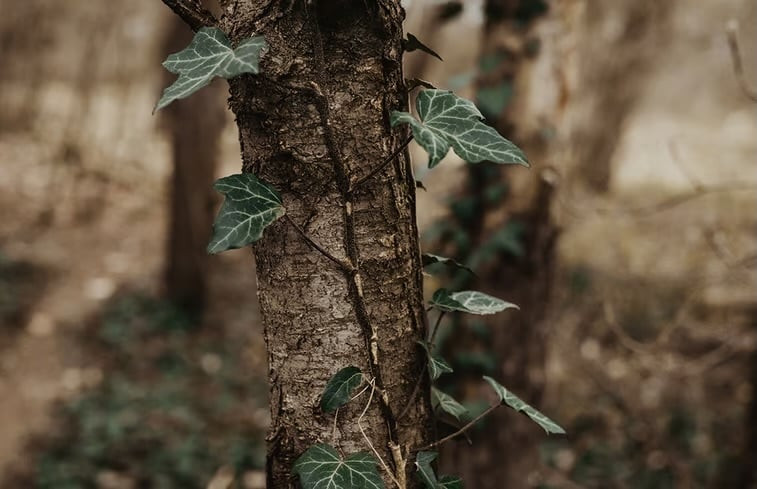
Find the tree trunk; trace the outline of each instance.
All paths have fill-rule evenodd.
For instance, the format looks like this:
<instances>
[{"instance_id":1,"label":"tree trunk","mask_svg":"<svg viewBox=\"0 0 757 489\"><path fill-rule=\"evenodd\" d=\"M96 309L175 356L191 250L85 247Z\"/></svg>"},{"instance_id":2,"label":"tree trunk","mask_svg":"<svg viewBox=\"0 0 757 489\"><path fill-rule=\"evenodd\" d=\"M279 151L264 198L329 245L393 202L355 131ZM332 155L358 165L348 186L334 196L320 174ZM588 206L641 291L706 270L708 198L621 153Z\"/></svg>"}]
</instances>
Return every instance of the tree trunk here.
<instances>
[{"instance_id":1,"label":"tree trunk","mask_svg":"<svg viewBox=\"0 0 757 489\"><path fill-rule=\"evenodd\" d=\"M428 389L424 390L401 420L398 415L405 407L426 361L415 342L425 336L426 324L422 294L422 277L415 217L415 184L406 152L356 190L351 184L378 166L408 135L403 131L390 129L389 112L407 108L401 68L401 25L404 14L397 1L320 0L316 2L236 1L224 1L223 29L236 41L254 34L264 35L271 49L263 58L260 75L231 80L231 107L237 119L245 171L252 172L271 183L283 197L288 216L268 227L263 238L253 246L258 276L258 294L268 350L272 422L268 439L268 488L295 487L292 464L303 451L318 440L333 443L347 454L370 449L356 422L369 397L368 392L339 410L336 431L333 416L321 413L317 405L327 380L342 367L354 365L376 381L376 394L361 423L374 448L393 471L401 464L397 479L410 474L407 450L431 442L432 418ZM290 219L322 247L354 267L354 273L344 271L307 244L286 219ZM407 476L407 488L419 487L415 477ZM395 442L402 448L401 457L389 447Z\"/></svg>"},{"instance_id":2,"label":"tree trunk","mask_svg":"<svg viewBox=\"0 0 757 489\"><path fill-rule=\"evenodd\" d=\"M532 405L539 407L544 386L544 364L546 353L546 331L544 322L550 301L555 265L555 250L557 230L551 218L550 206L554 190L553 183L546 175L534 178L533 185L537 187L536 194L527 210L508 215L507 222L522 225L523 233L520 239L526 254L520 257L501 255L483 270L477 270L480 279L478 288L494 296L503 298L520 306L520 310L504 317L483 319L488 333L485 344L465 346L476 351L487 351L496 361L496 372L488 372L514 393ZM497 410L481 423L483 429L470 433L471 440L457 439L445 447L443 460L448 466L446 471L461 476L468 486L480 489L516 489L530 487L528 475L538 467L538 445L543 439L543 431L524 416L518 416L509 410ZM481 384L480 373L469 376L472 384ZM488 238L492 231L487 229L483 232Z\"/></svg>"},{"instance_id":3,"label":"tree trunk","mask_svg":"<svg viewBox=\"0 0 757 489\"><path fill-rule=\"evenodd\" d=\"M583 184L590 192L603 193L609 191L612 174L612 160L621 139L625 122L639 100L649 64L654 54L648 47L660 44L669 32L668 25L672 2L660 2L653 0L623 0L616 2L586 2L579 10L577 25L571 27L582 33L579 37L577 64L575 71L575 88L570 135L574 164L572 179Z\"/></svg>"},{"instance_id":4,"label":"tree trunk","mask_svg":"<svg viewBox=\"0 0 757 489\"><path fill-rule=\"evenodd\" d=\"M165 109L165 125L171 140L173 163L173 171L171 181L170 216L166 253L165 292L169 300L191 314L201 314L205 305L207 285L208 259L206 248L212 227L215 196L212 189L221 134L224 124L224 107L219 89L220 81L186 99L176 101ZM172 21L164 46L166 54L177 52L184 48L192 39L192 32L177 16Z\"/></svg>"},{"instance_id":5,"label":"tree trunk","mask_svg":"<svg viewBox=\"0 0 757 489\"><path fill-rule=\"evenodd\" d=\"M750 377L750 381L752 389L752 396L746 410L744 418L745 424L744 431L745 435L744 448L742 455L740 477L737 487L740 489L753 489L757 487L757 466L754 462L757 458L757 349L750 356L750 362L751 368ZM751 326L757 332L757 311L753 310L751 313Z\"/></svg>"},{"instance_id":6,"label":"tree trunk","mask_svg":"<svg viewBox=\"0 0 757 489\"><path fill-rule=\"evenodd\" d=\"M486 20L482 56L497 57L502 60L493 72L483 74L479 82L482 87L509 84L518 98L509 102L503 111L489 121L500 133L516 142L528 155L533 167L529 172L503 172L496 166L471 165L468 169L468 190L476 203L475 218L464 222L472 243L471 253L464 261L473 265L482 249L490 245L493 235L508 226L516 226L522 230L517 238L523 254L499 248L493 256L476 266L478 277L475 288L520 305L520 311L479 319L464 318L468 325L476 321L486 326L486 338L457 348L483 352L494 360L494 371L480 371L481 366L460 367L459 372L464 391L477 393L472 397L480 397L481 373L491 375L525 401L535 406L539 406L544 386L544 364L546 353L545 320L550 300L556 261L555 249L558 232L550 211L555 188L554 171L546 167L547 143L542 137L546 124L554 123L555 113L547 111L530 117L544 120L530 126L524 121L528 103L521 101L535 91L540 98L553 99L548 92L557 90L554 80L544 80L544 73L535 71L528 46L534 38L533 23L544 13L533 0L488 0L485 5ZM538 446L543 439L543 432L525 417L516 415L508 410L498 410L485 420L482 429L471 433L471 443L459 438L445 448L443 462L448 465L447 470L461 476L468 486L480 489L516 489L530 487L529 474L539 467ZM486 197L495 184L505 189L506 197L493 202ZM539 39L543 52L546 40Z\"/></svg>"}]
</instances>

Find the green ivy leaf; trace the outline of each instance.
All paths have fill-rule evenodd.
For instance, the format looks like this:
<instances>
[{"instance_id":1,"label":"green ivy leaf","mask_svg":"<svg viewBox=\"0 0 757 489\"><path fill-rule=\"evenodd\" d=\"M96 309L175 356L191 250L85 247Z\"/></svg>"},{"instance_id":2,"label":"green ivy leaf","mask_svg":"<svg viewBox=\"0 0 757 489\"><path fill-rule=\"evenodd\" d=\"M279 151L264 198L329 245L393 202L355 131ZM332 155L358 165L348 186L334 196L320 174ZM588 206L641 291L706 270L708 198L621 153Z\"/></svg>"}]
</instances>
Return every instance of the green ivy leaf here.
<instances>
[{"instance_id":1,"label":"green ivy leaf","mask_svg":"<svg viewBox=\"0 0 757 489\"><path fill-rule=\"evenodd\" d=\"M455 476L445 475L440 478L438 487L441 489L463 489L462 479Z\"/></svg>"},{"instance_id":2,"label":"green ivy leaf","mask_svg":"<svg viewBox=\"0 0 757 489\"><path fill-rule=\"evenodd\" d=\"M293 472L299 476L303 489L384 489L384 484L376 468L376 460L367 452L356 453L343 460L332 446L325 444L317 444L312 446L297 459L293 466Z\"/></svg>"},{"instance_id":3,"label":"green ivy leaf","mask_svg":"<svg viewBox=\"0 0 757 489\"><path fill-rule=\"evenodd\" d=\"M492 378L487 376L483 376L484 380L490 384L499 397L501 402L515 410L523 412L536 423L540 425L547 433L561 434L565 434L565 430L543 414L522 400Z\"/></svg>"},{"instance_id":4,"label":"green ivy leaf","mask_svg":"<svg viewBox=\"0 0 757 489\"><path fill-rule=\"evenodd\" d=\"M412 34L408 33L407 36L407 40L403 39L402 42L403 48L405 52L411 52L417 50L422 51L430 55L435 57L441 61L443 60L440 55L420 41L419 39Z\"/></svg>"},{"instance_id":5,"label":"green ivy leaf","mask_svg":"<svg viewBox=\"0 0 757 489\"><path fill-rule=\"evenodd\" d=\"M353 392L362 382L362 374L359 368L353 366L349 366L338 371L327 383L322 396L320 406L323 411L329 413L334 411L348 402Z\"/></svg>"},{"instance_id":6,"label":"green ivy leaf","mask_svg":"<svg viewBox=\"0 0 757 489\"><path fill-rule=\"evenodd\" d=\"M426 351L428 360L428 368L431 379L436 380L444 373L449 373L453 372L452 367L440 356L432 354L428 344L422 341L417 341L423 348Z\"/></svg>"},{"instance_id":7,"label":"green ivy leaf","mask_svg":"<svg viewBox=\"0 0 757 489\"><path fill-rule=\"evenodd\" d=\"M430 305L438 309L449 312L458 311L474 314L483 315L494 314L512 308L519 309L517 305L511 303L477 291L463 291L451 293L447 290L443 288L437 290L433 295Z\"/></svg>"},{"instance_id":8,"label":"green ivy leaf","mask_svg":"<svg viewBox=\"0 0 757 489\"><path fill-rule=\"evenodd\" d=\"M257 74L259 70L259 59L267 45L263 37L252 37L241 42L237 48L233 49L228 38L220 29L213 27L203 27L195 35L188 47L181 51L168 56L163 65L168 71L179 75L178 79L170 86L165 89L154 111L156 111L166 106L175 100L184 98L210 83L214 77L220 77L229 79L245 73Z\"/></svg>"},{"instance_id":9,"label":"green ivy leaf","mask_svg":"<svg viewBox=\"0 0 757 489\"><path fill-rule=\"evenodd\" d=\"M423 90L416 99L416 107L421 121L416 120L410 113L394 111L391 114L391 125L410 124L414 138L429 154L429 168L435 167L446 155L451 147L464 160L470 163L489 161L496 163L510 163L529 166L527 159L520 149L502 136L493 128L482 123L483 116L473 103L456 95L450 91L438 90Z\"/></svg>"},{"instance_id":10,"label":"green ivy leaf","mask_svg":"<svg viewBox=\"0 0 757 489\"><path fill-rule=\"evenodd\" d=\"M484 74L489 74L493 72L505 62L508 58L504 53L500 52L494 52L482 56L479 58L478 67L479 71Z\"/></svg>"},{"instance_id":11,"label":"green ivy leaf","mask_svg":"<svg viewBox=\"0 0 757 489\"><path fill-rule=\"evenodd\" d=\"M424 267L437 263L443 264L447 266L464 270L474 275L475 275L472 269L466 266L454 259L438 255L427 253L422 253L422 263Z\"/></svg>"},{"instance_id":12,"label":"green ivy leaf","mask_svg":"<svg viewBox=\"0 0 757 489\"><path fill-rule=\"evenodd\" d=\"M493 235L490 241L493 246L499 251L510 253L514 256L519 258L525 255L524 239L525 227L522 222L511 220L506 223L505 226Z\"/></svg>"},{"instance_id":13,"label":"green ivy leaf","mask_svg":"<svg viewBox=\"0 0 757 489\"><path fill-rule=\"evenodd\" d=\"M418 471L418 475L421 480L428 489L438 489L438 482L431 464L438 456L437 452L429 451L421 451L417 453L415 464Z\"/></svg>"},{"instance_id":14,"label":"green ivy leaf","mask_svg":"<svg viewBox=\"0 0 757 489\"><path fill-rule=\"evenodd\" d=\"M419 477L427 489L463 489L462 480L458 477L444 475L438 480L431 465L437 457L437 452L427 451L421 451L417 453L415 464L417 468Z\"/></svg>"},{"instance_id":15,"label":"green ivy leaf","mask_svg":"<svg viewBox=\"0 0 757 489\"><path fill-rule=\"evenodd\" d=\"M213 225L213 235L207 249L209 253L215 254L226 250L244 247L260 239L265 228L285 214L281 198L274 188L251 174L246 173L227 176L216 181L214 188L226 197Z\"/></svg>"},{"instance_id":16,"label":"green ivy leaf","mask_svg":"<svg viewBox=\"0 0 757 489\"><path fill-rule=\"evenodd\" d=\"M432 404L440 409L456 418L459 422L462 416L463 417L468 415L468 410L451 396L441 391L435 387L432 387Z\"/></svg>"},{"instance_id":17,"label":"green ivy leaf","mask_svg":"<svg viewBox=\"0 0 757 489\"><path fill-rule=\"evenodd\" d=\"M479 88L476 97L476 101L482 112L488 119L497 119L502 113L512 98L513 92L511 83L508 81L503 81L493 86L484 86Z\"/></svg>"}]
</instances>

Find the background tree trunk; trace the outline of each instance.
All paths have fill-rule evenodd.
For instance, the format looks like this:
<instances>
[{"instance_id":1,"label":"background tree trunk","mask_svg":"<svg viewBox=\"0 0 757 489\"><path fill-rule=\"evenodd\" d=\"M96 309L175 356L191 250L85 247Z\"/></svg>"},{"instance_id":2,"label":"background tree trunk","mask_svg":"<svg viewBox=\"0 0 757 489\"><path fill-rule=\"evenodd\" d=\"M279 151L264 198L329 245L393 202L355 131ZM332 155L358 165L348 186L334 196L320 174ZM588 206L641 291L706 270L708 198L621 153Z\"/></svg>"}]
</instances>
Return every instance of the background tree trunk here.
<instances>
[{"instance_id":1,"label":"background tree trunk","mask_svg":"<svg viewBox=\"0 0 757 489\"><path fill-rule=\"evenodd\" d=\"M474 287L519 305L521 310L480 320L465 318L467 329L485 325L485 335L472 343L463 344L457 341L459 351L464 349L491 360L494 370L484 362L455 366L463 385L463 395L473 391L473 398L481 397L481 373L491 375L527 402L539 407L544 385L544 366L546 347L545 320L550 301L556 257L557 228L553 221L551 207L555 186L554 171L546 167L547 143L543 136L554 122L555 112L539 123L543 127L524 127L525 100L534 90L543 98L549 98L548 90L554 90L555 80L540 80L544 73L534 71L532 58L537 54L532 46L550 41L536 38L532 27L546 11L545 3L532 0L490 0L485 3L486 22L481 58L498 59L495 67L481 74L478 89L479 97L484 88L511 89L517 98L509 101L499 113L487 114L490 122L500 133L516 142L526 153L534 168L527 172L507 171L495 166L471 165L467 169L469 198L476 202L472 218L464 222L472 243L470 255L464 261L474 266L478 276ZM445 448L443 462L450 465L446 471L459 474L469 487L480 489L513 489L529 487L528 476L538 465L538 445L543 439L543 432L529 420L508 410L498 410L485 420L481 428L471 433L472 445L464 439L458 439ZM508 231L515 245L493 245L496 235ZM505 196L497 199L489 197L496 188Z\"/></svg>"},{"instance_id":2,"label":"background tree trunk","mask_svg":"<svg viewBox=\"0 0 757 489\"><path fill-rule=\"evenodd\" d=\"M746 433L743 453L741 461L741 469L737 486L740 489L754 489L757 485L757 466L754 461L757 460L757 349L750 354L751 376L750 381L752 389L752 396L745 413L744 418L744 432ZM753 330L757 331L757 310L752 310L751 317L751 325ZM720 477L727 480L727 477Z\"/></svg>"},{"instance_id":3,"label":"background tree trunk","mask_svg":"<svg viewBox=\"0 0 757 489\"><path fill-rule=\"evenodd\" d=\"M381 458L391 467L397 463L388 449L390 442L398 443L405 450L431 442L432 418L427 387L402 419L398 420L426 361L416 343L426 332L420 257L416 230L414 180L406 153L358 189L350 192L351 182L371 171L408 137L404 131L390 129L389 111L407 108L401 68L401 26L404 15L397 1L383 0L372 2L322 0L315 2L225 2L224 29L235 41L253 34L264 35L271 49L262 62L261 75L231 80L231 107L237 118L245 171L252 171L281 191L289 218L326 249L359 269L354 278L309 246L284 218L268 228L263 239L254 246L258 277L258 293L268 349L272 423L268 439L268 488L294 487L291 465L307 447L319 440L333 443L347 453L369 449L356 421L368 399L368 392L339 411L336 435L332 436L333 417L319 411L318 400L328 379L340 368L353 364L374 378L385 397L377 393L361 424ZM372 334L376 336L379 367L368 352ZM409 463L407 487L419 487Z\"/></svg>"},{"instance_id":4,"label":"background tree trunk","mask_svg":"<svg viewBox=\"0 0 757 489\"><path fill-rule=\"evenodd\" d=\"M221 91L222 81L217 80L210 87L199 91L191 97L176 101L165 109L165 125L170 137L173 155L173 171L171 179L169 232L166 247L165 291L168 298L189 313L200 314L205 306L209 260L206 248L212 227L214 207L216 199L212 186L215 176L220 138L224 125L225 117ZM179 51L188 45L194 34L179 17L173 17L164 45L165 55ZM175 75L169 74L166 78L174 79Z\"/></svg>"},{"instance_id":5,"label":"background tree trunk","mask_svg":"<svg viewBox=\"0 0 757 489\"><path fill-rule=\"evenodd\" d=\"M659 2L652 0L629 0L609 3L598 1L583 2L577 10L577 25L572 28L595 34L581 36L584 44L576 47L581 54L575 66L575 102L571 105L577 108L570 124L570 136L574 153L573 180L580 182L591 192L603 193L608 191L612 175L612 159L621 139L625 122L633 110L643 89L648 68L651 64L648 50L642 48L647 44L660 41L669 31L667 24L672 2Z\"/></svg>"}]
</instances>

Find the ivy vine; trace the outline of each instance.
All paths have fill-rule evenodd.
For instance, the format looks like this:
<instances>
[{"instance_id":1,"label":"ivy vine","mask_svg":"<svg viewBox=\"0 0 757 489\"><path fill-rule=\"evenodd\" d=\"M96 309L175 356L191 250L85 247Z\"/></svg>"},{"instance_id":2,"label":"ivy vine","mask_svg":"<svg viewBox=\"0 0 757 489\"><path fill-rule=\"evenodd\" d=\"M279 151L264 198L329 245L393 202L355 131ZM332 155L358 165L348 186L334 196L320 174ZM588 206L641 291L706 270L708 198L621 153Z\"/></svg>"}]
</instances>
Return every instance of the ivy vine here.
<instances>
[{"instance_id":1,"label":"ivy vine","mask_svg":"<svg viewBox=\"0 0 757 489\"><path fill-rule=\"evenodd\" d=\"M391 126L409 125L413 135L367 176L355 183L343 182L345 196L373 176L400 153L413 138L429 155L428 168L436 167L451 149L467 163L488 162L529 166L527 158L519 148L483 122L484 117L474 104L450 91L440 90L424 80L411 80L408 85L421 90L416 99L417 119L408 112L394 111L391 115ZM162 66L180 76L163 93L156 106L156 111L179 99L187 97L208 84L216 77L228 78L259 73L259 61L269 47L261 36L251 37L233 47L225 33L216 27L201 27L185 49L168 57ZM215 220L208 253L216 253L249 245L260 239L267 227L281 217L288 217L281 198L275 188L249 172L220 178L214 188L226 197ZM343 456L331 445L319 442L306 450L294 463L293 470L305 489L377 489L385 487L378 467L384 467L389 478L401 486L397 479L404 479L404 467L398 467L398 474L392 474L377 453L360 452ZM463 433L490 412L503 405L524 413L548 433L564 434L564 429L490 377L484 379L493 389L500 400L452 434L425 447L405 447L405 453L414 453L417 476L428 489L460 489L464 486L459 478L446 475L438 478L431 467L438 454L431 449ZM441 288L434 293L428 308L438 312L437 321L428 338L418 344L426 352L427 373L433 382L452 370L449 363L435 352L435 339L442 317L449 311L480 315L496 314L519 306L477 291L451 291ZM379 379L353 366L344 366L325 384L319 407L324 413L337 415L339 408L354 400L370 387L370 393L363 416L373 400ZM468 417L468 410L451 396L432 386L432 402L436 410L461 422ZM341 261L316 244L292 220L286 219L305 240L344 271L356 284L359 276L353 264ZM441 264L473 273L471 269L452 259L427 253L423 255L423 265ZM442 60L438 54L409 33L403 44L405 51L421 50ZM328 121L328 104L322 103L321 117ZM365 382L366 388L355 396L354 391ZM312 89L317 97L324 97L316 87Z\"/></svg>"}]
</instances>

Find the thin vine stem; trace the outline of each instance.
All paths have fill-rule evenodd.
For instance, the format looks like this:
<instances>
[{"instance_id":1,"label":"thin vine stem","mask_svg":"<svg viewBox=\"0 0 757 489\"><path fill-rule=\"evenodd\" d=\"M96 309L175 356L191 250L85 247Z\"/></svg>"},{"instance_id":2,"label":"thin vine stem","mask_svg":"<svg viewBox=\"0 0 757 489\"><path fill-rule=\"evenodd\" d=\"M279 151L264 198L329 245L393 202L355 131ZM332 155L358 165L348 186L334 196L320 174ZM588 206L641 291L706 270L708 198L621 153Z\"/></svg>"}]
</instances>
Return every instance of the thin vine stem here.
<instances>
[{"instance_id":1,"label":"thin vine stem","mask_svg":"<svg viewBox=\"0 0 757 489\"><path fill-rule=\"evenodd\" d=\"M440 313L434 326L433 330L429 339L429 343L430 345L434 345L435 339L439 330L440 325L442 320L446 313L446 311L440 311Z\"/></svg>"},{"instance_id":2,"label":"thin vine stem","mask_svg":"<svg viewBox=\"0 0 757 489\"><path fill-rule=\"evenodd\" d=\"M408 413L420 390L420 386L428 368L429 362L428 356L426 358L423 368L417 379L412 392L404 408L397 417L398 421L404 417ZM433 346L434 341L442 319L446 313L446 311L440 311L428 343Z\"/></svg>"},{"instance_id":3,"label":"thin vine stem","mask_svg":"<svg viewBox=\"0 0 757 489\"><path fill-rule=\"evenodd\" d=\"M294 221L287 213L283 216L290 224L301 236L308 244L328 259L333 262L343 270L352 273L352 268L350 265L336 257L307 235L307 233L298 225Z\"/></svg>"},{"instance_id":4,"label":"thin vine stem","mask_svg":"<svg viewBox=\"0 0 757 489\"><path fill-rule=\"evenodd\" d=\"M417 451L421 451L430 449L441 445L446 442L463 434L479 421L501 406L501 404L496 404L491 406L468 423L453 433L425 446L417 449Z\"/></svg>"},{"instance_id":5,"label":"thin vine stem","mask_svg":"<svg viewBox=\"0 0 757 489\"><path fill-rule=\"evenodd\" d=\"M382 163L369 173L361 178L354 182L351 188L351 191L354 191L381 171L395 159L409 144L413 139L411 135L407 140L400 145L392 154L385 159Z\"/></svg>"},{"instance_id":6,"label":"thin vine stem","mask_svg":"<svg viewBox=\"0 0 757 489\"><path fill-rule=\"evenodd\" d=\"M368 400L363 410L357 420L358 428L367 444L379 461L385 471L393 482L397 485L398 489L404 489L372 443L361 424L362 419L364 418L372 402L376 388L375 379L372 379L368 382L371 388Z\"/></svg>"},{"instance_id":7,"label":"thin vine stem","mask_svg":"<svg viewBox=\"0 0 757 489\"><path fill-rule=\"evenodd\" d=\"M334 417L332 436L332 444L336 446L337 444L337 440L338 420L339 408L337 408Z\"/></svg>"},{"instance_id":8,"label":"thin vine stem","mask_svg":"<svg viewBox=\"0 0 757 489\"><path fill-rule=\"evenodd\" d=\"M211 12L205 9L200 5L186 0L161 0L167 6L187 24L193 31L197 31L203 27L217 26L218 22Z\"/></svg>"},{"instance_id":9,"label":"thin vine stem","mask_svg":"<svg viewBox=\"0 0 757 489\"><path fill-rule=\"evenodd\" d=\"M408 413L416 398L420 390L420 387L428 367L428 358L423 366L421 372L418 376L412 392L405 406L402 410L397 417L397 421L401 420Z\"/></svg>"}]
</instances>

